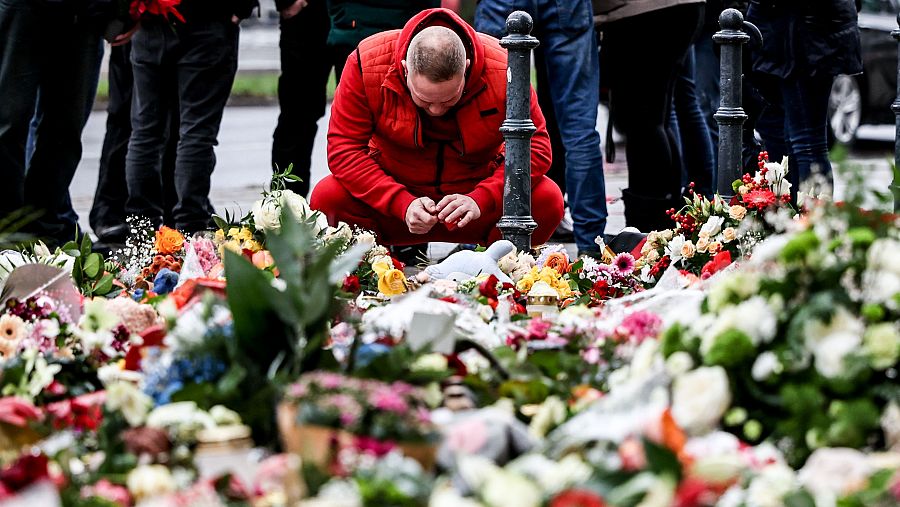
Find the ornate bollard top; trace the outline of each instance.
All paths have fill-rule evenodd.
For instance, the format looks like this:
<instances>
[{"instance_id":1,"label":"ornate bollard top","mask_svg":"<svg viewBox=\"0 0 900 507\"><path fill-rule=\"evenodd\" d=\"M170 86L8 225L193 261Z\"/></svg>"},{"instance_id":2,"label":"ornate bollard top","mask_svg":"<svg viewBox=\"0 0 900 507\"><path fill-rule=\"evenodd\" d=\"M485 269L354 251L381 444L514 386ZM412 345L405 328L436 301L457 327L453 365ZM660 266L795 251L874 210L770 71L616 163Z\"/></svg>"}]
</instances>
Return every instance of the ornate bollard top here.
<instances>
[{"instance_id":1,"label":"ornate bollard top","mask_svg":"<svg viewBox=\"0 0 900 507\"><path fill-rule=\"evenodd\" d=\"M533 21L531 16L527 12L521 11L515 11L510 14L506 21L507 34L512 35L529 35L533 28Z\"/></svg>"},{"instance_id":2,"label":"ornate bollard top","mask_svg":"<svg viewBox=\"0 0 900 507\"><path fill-rule=\"evenodd\" d=\"M737 9L730 8L725 10L720 14L719 21L720 27L724 30L734 30L738 31L742 29L743 25L743 14Z\"/></svg>"}]
</instances>

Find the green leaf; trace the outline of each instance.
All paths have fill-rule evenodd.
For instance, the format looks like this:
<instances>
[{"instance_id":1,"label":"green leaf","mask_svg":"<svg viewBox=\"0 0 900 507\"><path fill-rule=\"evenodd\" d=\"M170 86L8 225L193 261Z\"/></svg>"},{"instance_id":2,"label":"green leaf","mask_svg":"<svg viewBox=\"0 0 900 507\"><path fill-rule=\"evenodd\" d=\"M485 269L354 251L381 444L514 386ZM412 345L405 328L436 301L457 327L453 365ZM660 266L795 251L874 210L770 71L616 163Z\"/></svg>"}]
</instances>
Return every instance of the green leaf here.
<instances>
[{"instance_id":1,"label":"green leaf","mask_svg":"<svg viewBox=\"0 0 900 507\"><path fill-rule=\"evenodd\" d=\"M106 295L112 290L114 278L114 275L110 273L106 273L93 285L92 292L97 295Z\"/></svg>"},{"instance_id":2,"label":"green leaf","mask_svg":"<svg viewBox=\"0 0 900 507\"><path fill-rule=\"evenodd\" d=\"M784 498L784 503L785 507L817 507L813 498L807 491L803 490L789 493Z\"/></svg>"},{"instance_id":3,"label":"green leaf","mask_svg":"<svg viewBox=\"0 0 900 507\"><path fill-rule=\"evenodd\" d=\"M229 227L229 223L218 215L212 215L212 218L217 227L227 233ZM227 217L227 211L226 214Z\"/></svg>"},{"instance_id":4,"label":"green leaf","mask_svg":"<svg viewBox=\"0 0 900 507\"><path fill-rule=\"evenodd\" d=\"M97 277L100 272L100 270L102 263L102 256L98 253L91 253L84 259L84 273L87 278L93 279Z\"/></svg>"},{"instance_id":5,"label":"green leaf","mask_svg":"<svg viewBox=\"0 0 900 507\"><path fill-rule=\"evenodd\" d=\"M659 445L645 438L643 439L644 449L649 469L659 476L668 475L675 478L680 482L682 475L682 468L680 463L676 454L665 446Z\"/></svg>"},{"instance_id":6,"label":"green leaf","mask_svg":"<svg viewBox=\"0 0 900 507\"><path fill-rule=\"evenodd\" d=\"M80 250L81 256L86 257L91 253L91 245L92 247L91 241L88 235L84 235L81 243Z\"/></svg>"},{"instance_id":7,"label":"green leaf","mask_svg":"<svg viewBox=\"0 0 900 507\"><path fill-rule=\"evenodd\" d=\"M241 364L233 364L225 375L220 378L217 385L217 389L220 395L224 396L228 396L235 392L247 375L247 370Z\"/></svg>"}]
</instances>

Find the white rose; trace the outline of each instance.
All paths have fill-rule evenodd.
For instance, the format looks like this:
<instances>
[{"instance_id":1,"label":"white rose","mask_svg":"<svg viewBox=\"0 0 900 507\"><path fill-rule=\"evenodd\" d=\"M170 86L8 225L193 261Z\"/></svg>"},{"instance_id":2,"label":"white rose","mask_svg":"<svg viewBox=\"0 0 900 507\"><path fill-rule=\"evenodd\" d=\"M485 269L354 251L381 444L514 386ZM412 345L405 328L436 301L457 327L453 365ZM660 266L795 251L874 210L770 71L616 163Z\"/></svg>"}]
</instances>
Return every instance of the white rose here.
<instances>
[{"instance_id":1,"label":"white rose","mask_svg":"<svg viewBox=\"0 0 900 507\"><path fill-rule=\"evenodd\" d=\"M277 199L273 199L269 197L256 201L251 208L251 213L253 217L255 226L258 231L267 232L275 232L279 231L281 226L280 219L280 205Z\"/></svg>"},{"instance_id":2,"label":"white rose","mask_svg":"<svg viewBox=\"0 0 900 507\"><path fill-rule=\"evenodd\" d=\"M498 262L498 266L504 273L509 274L515 270L518 266L517 257L515 251L514 251L501 258Z\"/></svg>"},{"instance_id":3,"label":"white rose","mask_svg":"<svg viewBox=\"0 0 900 507\"><path fill-rule=\"evenodd\" d=\"M881 323L869 327L864 334L864 351L869 356L872 367L878 370L884 370L894 365L900 357L900 333L895 325L891 323Z\"/></svg>"},{"instance_id":4,"label":"white rose","mask_svg":"<svg viewBox=\"0 0 900 507\"><path fill-rule=\"evenodd\" d=\"M826 324L818 320L811 320L804 325L805 346L813 355L815 359L815 368L820 374L828 378L838 377L844 373L844 366L845 358L858 350L862 344L862 338L864 331L864 325L860 320L848 312L843 306L839 306L833 315L830 323Z\"/></svg>"},{"instance_id":5,"label":"white rose","mask_svg":"<svg viewBox=\"0 0 900 507\"><path fill-rule=\"evenodd\" d=\"M869 269L889 272L900 276L900 256L896 255L900 247L900 241L892 238L883 238L875 241L870 247L867 253L867 258Z\"/></svg>"},{"instance_id":6,"label":"white rose","mask_svg":"<svg viewBox=\"0 0 900 507\"><path fill-rule=\"evenodd\" d=\"M497 469L487 479L482 490L481 496L488 505L497 506L538 507L542 504L542 492L536 487L535 483L522 476L508 472L502 469Z\"/></svg>"},{"instance_id":7,"label":"white rose","mask_svg":"<svg viewBox=\"0 0 900 507\"><path fill-rule=\"evenodd\" d=\"M112 383L106 389L105 407L111 411L121 411L126 420L131 427L137 427L144 423L148 413L153 405L153 400L147 395L139 390L134 384L128 382L121 381Z\"/></svg>"},{"instance_id":8,"label":"white rose","mask_svg":"<svg viewBox=\"0 0 900 507\"><path fill-rule=\"evenodd\" d=\"M175 491L176 485L173 477L168 468L162 465L142 465L134 469L128 474L126 482L129 491L132 495L137 503L143 500L154 496L167 494Z\"/></svg>"},{"instance_id":9,"label":"white rose","mask_svg":"<svg viewBox=\"0 0 900 507\"><path fill-rule=\"evenodd\" d=\"M673 378L688 372L693 366L693 360L689 353L682 351L678 351L669 356L666 361L666 370Z\"/></svg>"},{"instance_id":10,"label":"white rose","mask_svg":"<svg viewBox=\"0 0 900 507\"><path fill-rule=\"evenodd\" d=\"M724 222L724 217L718 216L710 216L706 223L701 227L700 232L701 235L706 235L706 237L711 237L716 235L721 231L721 227Z\"/></svg>"},{"instance_id":11,"label":"white rose","mask_svg":"<svg viewBox=\"0 0 900 507\"><path fill-rule=\"evenodd\" d=\"M375 264L382 263L386 264L393 269L393 261L391 255L382 255L380 256L376 256L371 259L370 264L374 266Z\"/></svg>"},{"instance_id":12,"label":"white rose","mask_svg":"<svg viewBox=\"0 0 900 507\"><path fill-rule=\"evenodd\" d=\"M428 505L430 507L483 507L483 504L471 498L462 497L450 483L443 483L433 489Z\"/></svg>"},{"instance_id":13,"label":"white rose","mask_svg":"<svg viewBox=\"0 0 900 507\"><path fill-rule=\"evenodd\" d=\"M779 374L783 371L783 367L776 354L770 351L766 351L759 355L754 362L751 371L752 378L758 382L765 381L773 375Z\"/></svg>"},{"instance_id":14,"label":"white rose","mask_svg":"<svg viewBox=\"0 0 900 507\"><path fill-rule=\"evenodd\" d=\"M447 369L448 365L447 359L444 355L436 353L426 354L421 356L414 361L410 367L412 372L435 371L443 371Z\"/></svg>"},{"instance_id":15,"label":"white rose","mask_svg":"<svg viewBox=\"0 0 900 507\"><path fill-rule=\"evenodd\" d=\"M730 405L731 399L727 374L723 368L717 366L713 367L702 367L687 373L676 378L673 385L672 402L672 413L677 423L690 434L696 435L710 431L716 426Z\"/></svg>"},{"instance_id":16,"label":"white rose","mask_svg":"<svg viewBox=\"0 0 900 507\"><path fill-rule=\"evenodd\" d=\"M372 233L367 231L363 231L356 235L355 239L357 244L375 245L375 241L376 241L375 237Z\"/></svg>"},{"instance_id":17,"label":"white rose","mask_svg":"<svg viewBox=\"0 0 900 507\"><path fill-rule=\"evenodd\" d=\"M780 463L776 463L767 466L752 480L747 490L746 507L784 507L783 497L796 488L794 471L786 465Z\"/></svg>"},{"instance_id":18,"label":"white rose","mask_svg":"<svg viewBox=\"0 0 900 507\"><path fill-rule=\"evenodd\" d=\"M282 205L290 209L296 219L303 220L310 216L312 212L305 198L291 190L285 190L273 192L273 196L277 194L276 198L281 200Z\"/></svg>"},{"instance_id":19,"label":"white rose","mask_svg":"<svg viewBox=\"0 0 900 507\"><path fill-rule=\"evenodd\" d=\"M674 263L681 259L683 255L682 250L683 246L685 243L685 237L682 235L678 235L670 240L665 247L665 254L669 256L672 262Z\"/></svg>"},{"instance_id":20,"label":"white rose","mask_svg":"<svg viewBox=\"0 0 900 507\"><path fill-rule=\"evenodd\" d=\"M529 426L529 432L535 437L539 439L544 437L551 427L562 423L566 417L566 404L558 397L554 395L546 398L544 402L539 407L536 414L533 416Z\"/></svg>"},{"instance_id":21,"label":"white rose","mask_svg":"<svg viewBox=\"0 0 900 507\"><path fill-rule=\"evenodd\" d=\"M804 466L798 473L799 482L814 496L817 506L835 505L837 497L851 493L857 488L865 483L871 474L875 472L872 468L865 454L855 449L843 448L823 448L815 451L809 458Z\"/></svg>"},{"instance_id":22,"label":"white rose","mask_svg":"<svg viewBox=\"0 0 900 507\"><path fill-rule=\"evenodd\" d=\"M218 426L236 425L240 425L242 422L239 414L236 412L222 405L215 405L209 409L209 414Z\"/></svg>"}]
</instances>

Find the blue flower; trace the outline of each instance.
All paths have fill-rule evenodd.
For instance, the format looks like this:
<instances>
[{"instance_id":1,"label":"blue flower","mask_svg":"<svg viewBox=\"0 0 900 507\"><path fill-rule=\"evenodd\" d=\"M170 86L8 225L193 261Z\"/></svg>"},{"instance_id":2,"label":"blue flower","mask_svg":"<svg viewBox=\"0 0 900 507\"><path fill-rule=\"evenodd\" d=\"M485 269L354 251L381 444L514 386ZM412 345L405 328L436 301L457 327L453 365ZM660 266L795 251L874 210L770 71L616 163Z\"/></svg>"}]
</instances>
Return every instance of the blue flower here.
<instances>
[{"instance_id":1,"label":"blue flower","mask_svg":"<svg viewBox=\"0 0 900 507\"><path fill-rule=\"evenodd\" d=\"M378 343L374 343L372 344L366 344L362 345L357 349L356 356L356 367L366 367L379 356L388 353L391 349L386 345Z\"/></svg>"},{"instance_id":2,"label":"blue flower","mask_svg":"<svg viewBox=\"0 0 900 507\"><path fill-rule=\"evenodd\" d=\"M172 291L178 283L179 274L167 268L162 268L158 273L154 281L154 286L153 291L158 294L166 294Z\"/></svg>"},{"instance_id":3,"label":"blue flower","mask_svg":"<svg viewBox=\"0 0 900 507\"><path fill-rule=\"evenodd\" d=\"M132 295L132 299L133 299L138 302L140 302L143 298L145 293L145 289L135 289Z\"/></svg>"}]
</instances>

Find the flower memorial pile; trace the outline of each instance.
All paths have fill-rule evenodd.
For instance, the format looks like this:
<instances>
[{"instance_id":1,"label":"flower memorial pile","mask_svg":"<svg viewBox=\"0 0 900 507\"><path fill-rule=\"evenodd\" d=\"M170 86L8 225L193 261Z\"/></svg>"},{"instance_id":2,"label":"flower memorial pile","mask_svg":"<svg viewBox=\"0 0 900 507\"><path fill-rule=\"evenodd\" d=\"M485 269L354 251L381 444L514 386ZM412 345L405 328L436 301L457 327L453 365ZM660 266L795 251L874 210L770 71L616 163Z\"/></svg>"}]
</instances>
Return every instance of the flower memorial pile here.
<instances>
[{"instance_id":1,"label":"flower memorial pile","mask_svg":"<svg viewBox=\"0 0 900 507\"><path fill-rule=\"evenodd\" d=\"M109 259L92 252L89 240L52 252L41 245L0 253L0 379L0 500L30 501L36 505L111 506L304 506L567 507L578 506L863 507L900 504L900 267L900 220L895 214L866 210L855 197L843 203L807 199L799 213L790 204L786 161L771 164L762 153L759 172L735 182L733 200L692 195L681 210L671 210L674 228L649 233L638 257L605 249L604 259L572 258L560 244L520 253L499 242L484 252L463 252L481 268L444 278L400 264L372 233L343 224L332 226L300 196L284 188L285 170L244 216L216 217L217 230L190 235L132 220L127 247Z\"/></svg>"}]
</instances>

